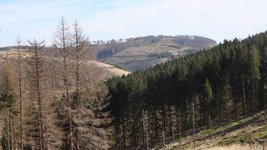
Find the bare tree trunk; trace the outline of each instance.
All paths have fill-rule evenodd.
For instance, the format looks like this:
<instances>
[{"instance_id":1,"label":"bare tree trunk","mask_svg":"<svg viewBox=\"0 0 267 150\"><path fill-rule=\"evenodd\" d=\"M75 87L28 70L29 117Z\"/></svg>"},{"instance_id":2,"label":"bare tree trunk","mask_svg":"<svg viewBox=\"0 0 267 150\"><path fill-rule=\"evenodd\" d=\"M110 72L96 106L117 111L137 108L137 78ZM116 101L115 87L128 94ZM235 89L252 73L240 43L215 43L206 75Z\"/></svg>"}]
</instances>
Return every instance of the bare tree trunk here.
<instances>
[{"instance_id":1,"label":"bare tree trunk","mask_svg":"<svg viewBox=\"0 0 267 150\"><path fill-rule=\"evenodd\" d=\"M69 128L68 132L69 138L70 150L73 150L73 129L72 120L71 109L71 105L69 93L69 85L67 77L67 71L66 58L64 58L64 75L65 73L64 77L65 76L64 80L64 84L66 92L67 106L68 104L67 108L68 106L68 120Z\"/></svg>"},{"instance_id":2,"label":"bare tree trunk","mask_svg":"<svg viewBox=\"0 0 267 150\"><path fill-rule=\"evenodd\" d=\"M182 129L181 114L180 108L178 111L178 117L179 115L178 121L179 119L179 126L178 124L179 130L179 137L181 140L182 135L181 130L182 132L181 128Z\"/></svg>"},{"instance_id":3,"label":"bare tree trunk","mask_svg":"<svg viewBox=\"0 0 267 150\"><path fill-rule=\"evenodd\" d=\"M242 77L242 84L243 98L243 109L245 116L247 116L247 112L246 103L246 99L245 88L245 84L244 77Z\"/></svg>"},{"instance_id":4,"label":"bare tree trunk","mask_svg":"<svg viewBox=\"0 0 267 150\"><path fill-rule=\"evenodd\" d=\"M162 110L163 122L163 131L166 131L166 113L165 104L163 104L163 110L162 108L163 112Z\"/></svg>"},{"instance_id":5,"label":"bare tree trunk","mask_svg":"<svg viewBox=\"0 0 267 150\"><path fill-rule=\"evenodd\" d=\"M194 100L191 104L192 114L192 128L193 134L192 132L193 136L193 140L194 150L195 148L195 105Z\"/></svg>"},{"instance_id":6,"label":"bare tree trunk","mask_svg":"<svg viewBox=\"0 0 267 150\"><path fill-rule=\"evenodd\" d=\"M164 148L165 146L165 133L163 129L162 137L163 143Z\"/></svg>"},{"instance_id":7,"label":"bare tree trunk","mask_svg":"<svg viewBox=\"0 0 267 150\"><path fill-rule=\"evenodd\" d=\"M12 121L12 148L15 150L16 148L16 144L15 133L15 129L14 116L11 121Z\"/></svg>"},{"instance_id":8,"label":"bare tree trunk","mask_svg":"<svg viewBox=\"0 0 267 150\"><path fill-rule=\"evenodd\" d=\"M13 119L9 118L9 138L10 142L9 140L10 146L10 150L13 150L13 142L12 129L12 120ZM10 114L12 113L10 112L9 112Z\"/></svg>"},{"instance_id":9,"label":"bare tree trunk","mask_svg":"<svg viewBox=\"0 0 267 150\"><path fill-rule=\"evenodd\" d=\"M157 110L154 110L155 114L154 115L154 122L155 136L156 141L157 140L159 135L158 130L158 121Z\"/></svg>"},{"instance_id":10,"label":"bare tree trunk","mask_svg":"<svg viewBox=\"0 0 267 150\"><path fill-rule=\"evenodd\" d=\"M238 118L239 117L238 106L238 99L235 95L234 100L235 114L235 118Z\"/></svg>"},{"instance_id":11,"label":"bare tree trunk","mask_svg":"<svg viewBox=\"0 0 267 150\"><path fill-rule=\"evenodd\" d=\"M223 103L221 98L220 97L220 92L217 92L216 100L217 102L217 116L219 121L222 121L222 103Z\"/></svg>"},{"instance_id":12,"label":"bare tree trunk","mask_svg":"<svg viewBox=\"0 0 267 150\"><path fill-rule=\"evenodd\" d=\"M22 82L21 67L21 59L20 46L20 42L21 42L19 38L18 37L17 45L18 43L17 47L18 45L17 50L18 48L17 54L18 52L18 67L19 71L18 69L19 86L19 95L20 111L20 149L23 150L23 115L22 100Z\"/></svg>"},{"instance_id":13,"label":"bare tree trunk","mask_svg":"<svg viewBox=\"0 0 267 150\"><path fill-rule=\"evenodd\" d=\"M212 120L210 110L208 110L208 118L209 122L208 120L209 124L209 128L213 127L212 126Z\"/></svg>"},{"instance_id":14,"label":"bare tree trunk","mask_svg":"<svg viewBox=\"0 0 267 150\"><path fill-rule=\"evenodd\" d=\"M263 103L263 109L265 109L266 105L266 99L265 101L266 97L265 92L266 91L265 84L265 79L261 79L260 86L261 91L262 95Z\"/></svg>"},{"instance_id":15,"label":"bare tree trunk","mask_svg":"<svg viewBox=\"0 0 267 150\"><path fill-rule=\"evenodd\" d=\"M266 87L265 87L265 84L263 83L263 109L266 109L266 94L265 94L266 93ZM263 81L264 82L264 81Z\"/></svg>"},{"instance_id":16,"label":"bare tree trunk","mask_svg":"<svg viewBox=\"0 0 267 150\"><path fill-rule=\"evenodd\" d=\"M143 125L143 130L145 135L146 141L146 146L147 150L149 150L149 144L148 146L149 142L149 138L148 133L149 133L149 129L148 124L149 126L148 118L147 114L143 111L142 115L143 113L142 117Z\"/></svg>"},{"instance_id":17,"label":"bare tree trunk","mask_svg":"<svg viewBox=\"0 0 267 150\"><path fill-rule=\"evenodd\" d=\"M60 71L61 78L63 79L64 87L64 95L66 96L64 100L66 101L67 107L67 115L68 129L67 134L68 139L68 143L70 147L70 150L73 150L73 134L72 113L69 87L69 74L68 72L71 64L68 62L70 59L69 55L70 43L70 39L69 26L67 26L63 17L62 18L60 24L57 29L54 41L54 45L59 52L61 59L59 60L64 62L59 63L63 69L61 73Z\"/></svg>"},{"instance_id":18,"label":"bare tree trunk","mask_svg":"<svg viewBox=\"0 0 267 150\"><path fill-rule=\"evenodd\" d=\"M76 90L77 106L77 118L79 121L80 117L80 58L81 60L80 52L83 47L82 46L81 35L78 23L75 20L74 29L74 34L76 54ZM80 139L79 126L76 131L77 145L77 150L80 150Z\"/></svg>"},{"instance_id":19,"label":"bare tree trunk","mask_svg":"<svg viewBox=\"0 0 267 150\"><path fill-rule=\"evenodd\" d=\"M126 135L125 128L125 121L123 117L123 122L122 129L123 131L122 135L123 133L122 137L123 135L122 140L123 148L127 147L126 146L126 137L125 133Z\"/></svg>"},{"instance_id":20,"label":"bare tree trunk","mask_svg":"<svg viewBox=\"0 0 267 150\"><path fill-rule=\"evenodd\" d=\"M228 106L230 100L229 87L228 88L229 84L227 82L226 87L226 98L225 102L226 100L225 108L226 106L225 110L226 108L226 113L227 117L226 117L229 121L230 117L230 110L229 112L230 106ZM209 121L210 114L208 106L206 109L208 110L208 119ZM210 128L210 125L209 126Z\"/></svg>"},{"instance_id":21,"label":"bare tree trunk","mask_svg":"<svg viewBox=\"0 0 267 150\"><path fill-rule=\"evenodd\" d=\"M256 111L256 107L255 94L255 81L253 78L252 85L252 98L253 106L253 110L251 111L255 112Z\"/></svg>"},{"instance_id":22,"label":"bare tree trunk","mask_svg":"<svg viewBox=\"0 0 267 150\"><path fill-rule=\"evenodd\" d=\"M42 47L42 46L44 43L44 41L43 41L39 43L35 40L32 42L28 41L29 43L32 47L32 51L33 55L32 56L32 60L31 64L34 69L34 72L32 72L34 75L34 80L33 80L35 84L35 89L37 101L38 109L38 121L39 135L38 140L39 148L40 150L44 150L44 145L45 141L44 136L44 132L43 113L43 99L41 93L41 69L42 65L40 53L39 52Z\"/></svg>"},{"instance_id":23,"label":"bare tree trunk","mask_svg":"<svg viewBox=\"0 0 267 150\"><path fill-rule=\"evenodd\" d=\"M186 130L189 130L189 104L187 96L186 99Z\"/></svg>"},{"instance_id":24,"label":"bare tree trunk","mask_svg":"<svg viewBox=\"0 0 267 150\"><path fill-rule=\"evenodd\" d=\"M181 116L181 112L179 108L178 113L178 120L179 124L178 122L179 134L179 144L181 147L181 139L182 135L181 130L182 132L181 127L182 127Z\"/></svg>"},{"instance_id":25,"label":"bare tree trunk","mask_svg":"<svg viewBox=\"0 0 267 150\"><path fill-rule=\"evenodd\" d=\"M40 74L39 74L40 72L38 56L39 57L38 51L37 42L34 43L35 59L36 75L36 86L37 92L38 106L39 110L38 108L38 115L39 113L38 117L40 129L39 132L40 136L39 141L40 150L43 150L44 148L44 139L43 122L43 118L42 107L42 103L40 89Z\"/></svg>"},{"instance_id":26,"label":"bare tree trunk","mask_svg":"<svg viewBox=\"0 0 267 150\"><path fill-rule=\"evenodd\" d=\"M10 115L9 110L7 110L7 119L6 117L7 125L7 132L8 130L7 134L8 148L8 150L11 150L10 139L10 118L9 113Z\"/></svg>"}]
</instances>

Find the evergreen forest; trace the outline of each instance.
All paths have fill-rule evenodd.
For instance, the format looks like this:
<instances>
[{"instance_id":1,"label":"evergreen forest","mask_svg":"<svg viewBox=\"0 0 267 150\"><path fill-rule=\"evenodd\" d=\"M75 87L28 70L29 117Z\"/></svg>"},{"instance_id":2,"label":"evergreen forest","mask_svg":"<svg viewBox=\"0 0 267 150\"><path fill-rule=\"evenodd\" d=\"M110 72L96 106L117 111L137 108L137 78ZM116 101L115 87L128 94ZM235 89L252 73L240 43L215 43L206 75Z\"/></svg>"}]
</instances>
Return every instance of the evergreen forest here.
<instances>
[{"instance_id":1,"label":"evergreen forest","mask_svg":"<svg viewBox=\"0 0 267 150\"><path fill-rule=\"evenodd\" d=\"M193 135L203 129L207 129L217 124L245 117L260 111L267 107L267 88L267 32L263 32L249 37L243 40L236 39L228 41L227 40L210 49L205 49L199 52L160 64L148 70L136 72L127 76L113 78L106 82L109 89L110 103L109 107L114 118L114 142L113 149L122 149L143 146L152 146L158 143L164 143L166 138L170 138L174 140L190 134Z\"/></svg>"}]
</instances>

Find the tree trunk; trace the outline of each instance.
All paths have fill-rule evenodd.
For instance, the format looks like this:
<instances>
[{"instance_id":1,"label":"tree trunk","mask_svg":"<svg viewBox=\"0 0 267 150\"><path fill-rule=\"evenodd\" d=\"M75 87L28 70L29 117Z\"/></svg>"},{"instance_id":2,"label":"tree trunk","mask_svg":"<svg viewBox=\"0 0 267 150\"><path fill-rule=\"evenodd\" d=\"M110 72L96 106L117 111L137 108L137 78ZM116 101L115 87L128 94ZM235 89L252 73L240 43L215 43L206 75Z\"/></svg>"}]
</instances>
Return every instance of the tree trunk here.
<instances>
[{"instance_id":1,"label":"tree trunk","mask_svg":"<svg viewBox=\"0 0 267 150\"><path fill-rule=\"evenodd\" d=\"M16 145L15 132L15 127L14 118L12 118L11 122L12 120L12 140L13 138L12 142L12 146L13 150L16 150Z\"/></svg>"},{"instance_id":2,"label":"tree trunk","mask_svg":"<svg viewBox=\"0 0 267 150\"><path fill-rule=\"evenodd\" d=\"M38 51L37 44L36 42L34 46L35 55L35 59L36 75L36 88L37 92L38 106L38 112L39 116L38 114L39 126L39 142L40 150L43 150L44 148L44 136L43 125L43 121L42 104L41 96L40 89L41 91L40 86L40 70L39 66L40 60L38 60L39 56Z\"/></svg>"},{"instance_id":3,"label":"tree trunk","mask_svg":"<svg viewBox=\"0 0 267 150\"><path fill-rule=\"evenodd\" d=\"M159 139L158 138L158 127L157 122L158 124L157 111L155 110L153 110L154 114L154 118L153 116L154 120L154 132L155 140Z\"/></svg>"},{"instance_id":4,"label":"tree trunk","mask_svg":"<svg viewBox=\"0 0 267 150\"><path fill-rule=\"evenodd\" d=\"M243 107L244 115L247 116L247 112L246 101L246 97L245 88L245 84L244 77L242 77L242 85L243 99Z\"/></svg>"},{"instance_id":5,"label":"tree trunk","mask_svg":"<svg viewBox=\"0 0 267 150\"><path fill-rule=\"evenodd\" d=\"M235 114L235 118L238 118L239 117L238 104L238 99L235 95L234 100Z\"/></svg>"},{"instance_id":6,"label":"tree trunk","mask_svg":"<svg viewBox=\"0 0 267 150\"><path fill-rule=\"evenodd\" d=\"M17 50L18 54L18 71L19 87L19 101L20 105L19 103L20 107L19 105L20 109L19 107L20 111L20 149L23 150L23 115L22 100L22 82L21 67L21 59L20 46L20 42L21 42L19 38L18 39L17 43L18 45L18 52Z\"/></svg>"},{"instance_id":7,"label":"tree trunk","mask_svg":"<svg viewBox=\"0 0 267 150\"><path fill-rule=\"evenodd\" d=\"M7 116L6 120L7 124L7 132L8 130L7 134L8 148L8 150L11 150L10 139L10 114L8 109L7 112Z\"/></svg>"},{"instance_id":8,"label":"tree trunk","mask_svg":"<svg viewBox=\"0 0 267 150\"><path fill-rule=\"evenodd\" d=\"M123 148L127 147L126 146L126 138L125 125L125 121L123 116L123 123L122 128L123 134L122 132L123 136L122 134L122 140Z\"/></svg>"},{"instance_id":9,"label":"tree trunk","mask_svg":"<svg viewBox=\"0 0 267 150\"><path fill-rule=\"evenodd\" d=\"M186 127L187 125L186 130L189 130L189 125L190 127L189 122L189 104L187 96L186 99Z\"/></svg>"},{"instance_id":10,"label":"tree trunk","mask_svg":"<svg viewBox=\"0 0 267 150\"><path fill-rule=\"evenodd\" d=\"M265 96L266 90L264 82L263 85L263 109L266 109L266 94Z\"/></svg>"},{"instance_id":11,"label":"tree trunk","mask_svg":"<svg viewBox=\"0 0 267 150\"><path fill-rule=\"evenodd\" d=\"M80 53L81 43L83 41L79 41L82 39L80 39L78 33L79 35L79 33L78 29L79 31L77 20L74 25L75 35L74 34L75 38L76 52L76 86L77 102L77 118L79 121L80 117ZM80 134L78 129L79 129L78 127L76 131L77 139L77 150L80 150Z\"/></svg>"},{"instance_id":12,"label":"tree trunk","mask_svg":"<svg viewBox=\"0 0 267 150\"><path fill-rule=\"evenodd\" d=\"M220 122L221 120L221 107L219 97L219 92L217 92L216 100L217 110L217 117Z\"/></svg>"},{"instance_id":13,"label":"tree trunk","mask_svg":"<svg viewBox=\"0 0 267 150\"><path fill-rule=\"evenodd\" d=\"M163 130L165 133L166 129L166 115L165 104L163 104L162 114L163 118Z\"/></svg>"},{"instance_id":14,"label":"tree trunk","mask_svg":"<svg viewBox=\"0 0 267 150\"><path fill-rule=\"evenodd\" d=\"M257 104L255 98L255 81L253 78L252 85L252 97L253 107L251 108L253 108L252 112L255 112L257 107Z\"/></svg>"},{"instance_id":15,"label":"tree trunk","mask_svg":"<svg viewBox=\"0 0 267 150\"><path fill-rule=\"evenodd\" d=\"M181 116L181 112L179 108L178 113L178 118L179 124L178 122L179 134L179 139L181 139L182 135L181 130L182 132L181 127L182 127Z\"/></svg>"},{"instance_id":16,"label":"tree trunk","mask_svg":"<svg viewBox=\"0 0 267 150\"><path fill-rule=\"evenodd\" d=\"M266 107L266 93L265 95L266 91L265 84L265 80L263 76L262 79L260 81L260 93L262 101L261 105L262 103L262 107L260 107L264 110Z\"/></svg>"},{"instance_id":17,"label":"tree trunk","mask_svg":"<svg viewBox=\"0 0 267 150\"><path fill-rule=\"evenodd\" d=\"M191 104L192 112L192 130L193 134L192 132L193 136L193 140L194 150L195 148L195 105L194 100Z\"/></svg>"},{"instance_id":18,"label":"tree trunk","mask_svg":"<svg viewBox=\"0 0 267 150\"><path fill-rule=\"evenodd\" d=\"M181 130L182 132L181 128L182 126L181 117L181 112L179 108L178 110L178 121L179 135L179 146L181 146L181 139L182 135Z\"/></svg>"}]
</instances>

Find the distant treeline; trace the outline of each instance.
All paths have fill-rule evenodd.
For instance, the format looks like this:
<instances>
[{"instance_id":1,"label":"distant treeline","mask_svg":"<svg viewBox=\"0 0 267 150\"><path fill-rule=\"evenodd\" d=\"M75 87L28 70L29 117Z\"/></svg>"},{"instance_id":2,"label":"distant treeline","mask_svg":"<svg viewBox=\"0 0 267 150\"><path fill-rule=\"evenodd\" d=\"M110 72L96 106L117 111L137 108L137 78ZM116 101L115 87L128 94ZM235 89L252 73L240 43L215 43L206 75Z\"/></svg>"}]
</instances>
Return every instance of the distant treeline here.
<instances>
[{"instance_id":1,"label":"distant treeline","mask_svg":"<svg viewBox=\"0 0 267 150\"><path fill-rule=\"evenodd\" d=\"M0 51L7 50L16 49L18 47L16 46L8 46L6 47L0 47ZM22 46L19 48L24 49L28 49L30 47L28 46Z\"/></svg>"}]
</instances>

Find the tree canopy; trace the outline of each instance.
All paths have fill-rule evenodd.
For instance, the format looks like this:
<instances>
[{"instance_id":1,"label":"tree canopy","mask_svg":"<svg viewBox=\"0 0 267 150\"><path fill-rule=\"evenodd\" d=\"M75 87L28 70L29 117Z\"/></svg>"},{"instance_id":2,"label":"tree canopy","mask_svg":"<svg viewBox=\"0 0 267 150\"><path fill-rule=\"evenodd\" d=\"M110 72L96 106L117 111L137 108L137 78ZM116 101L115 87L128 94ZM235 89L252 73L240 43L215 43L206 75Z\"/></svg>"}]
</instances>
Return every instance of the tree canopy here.
<instances>
[{"instance_id":1,"label":"tree canopy","mask_svg":"<svg viewBox=\"0 0 267 150\"><path fill-rule=\"evenodd\" d=\"M141 146L145 144L142 122L143 112L148 112L148 116L150 144L157 143L161 139L163 131L168 136L172 134L173 127L178 134L180 124L184 135L193 128L193 121L197 128L204 127L209 127L213 122L217 122L229 120L264 109L266 106L266 60L267 38L267 31L247 38L243 40L236 39L229 41L225 41L210 49L186 56L160 64L148 70L136 72L127 76L120 77L116 77L107 81L107 83L111 97L110 108L114 117L115 130L114 137L117 142L114 147L118 149L130 146ZM193 120L189 119L196 115ZM176 120L175 125L172 120Z\"/></svg>"}]
</instances>

